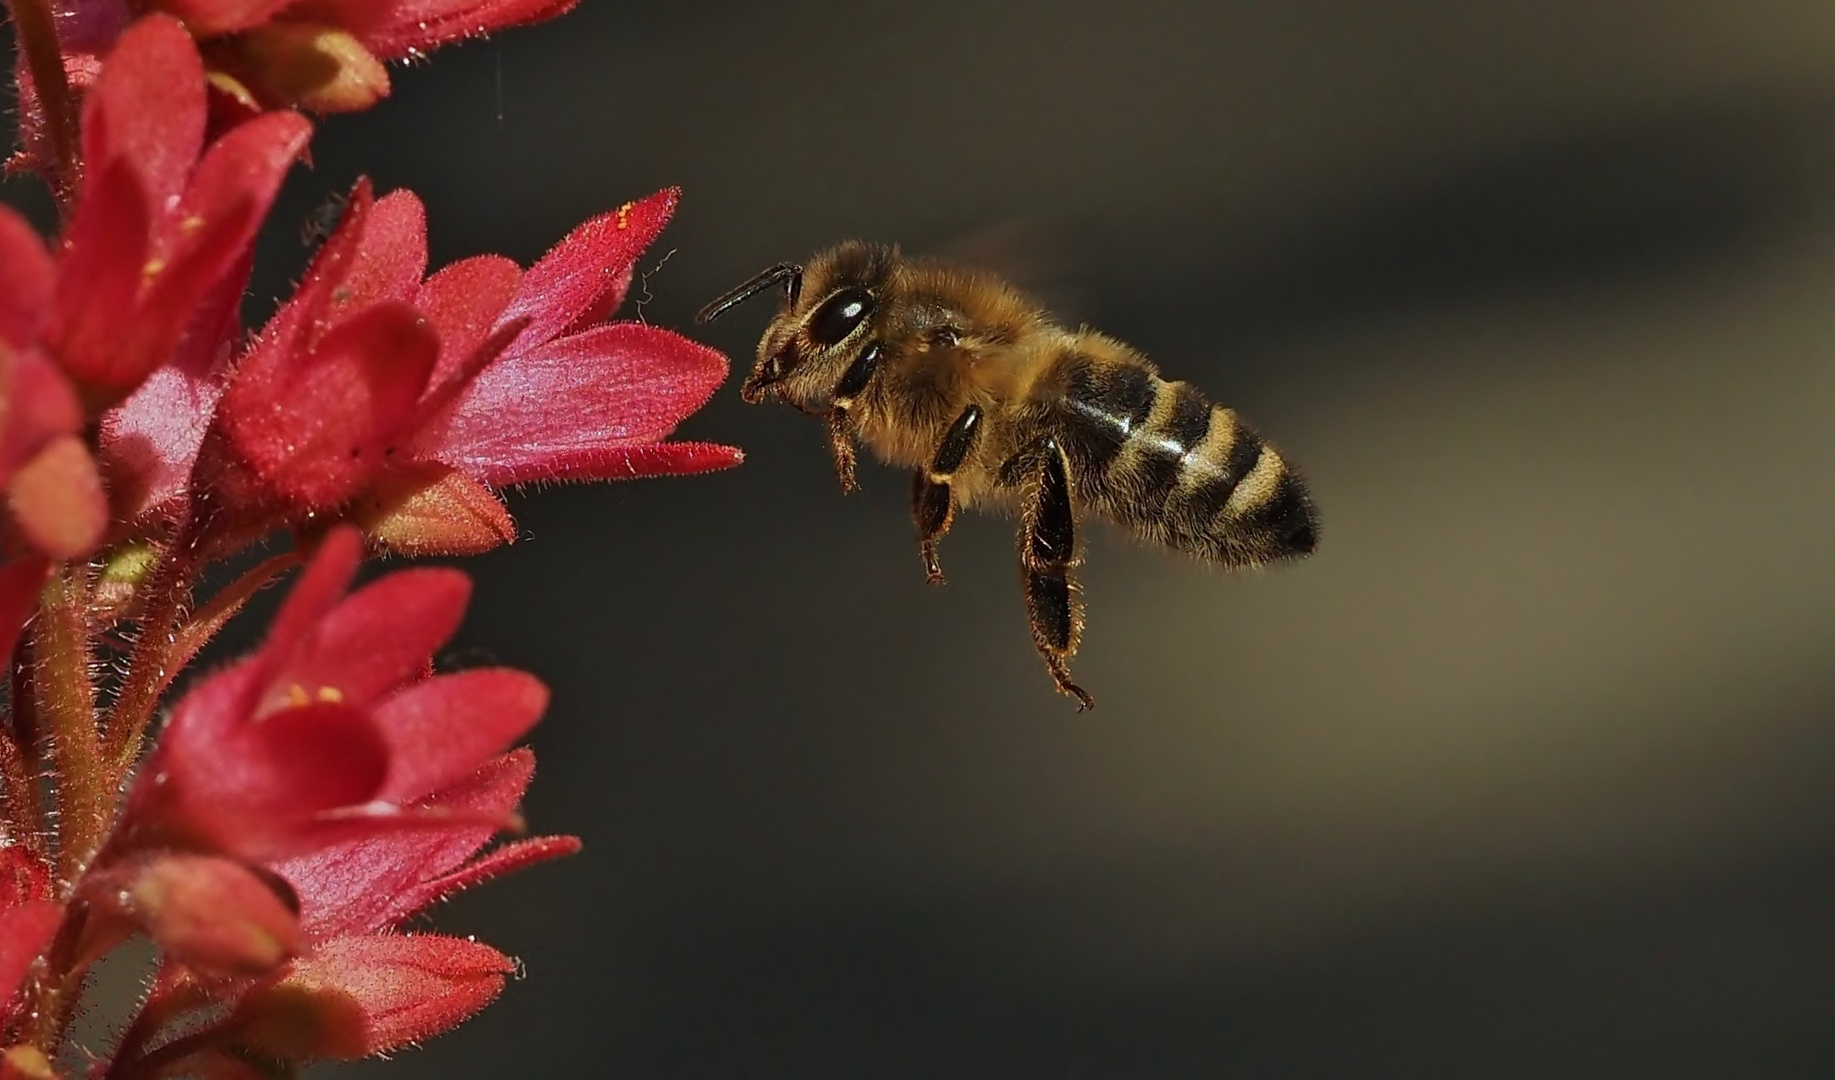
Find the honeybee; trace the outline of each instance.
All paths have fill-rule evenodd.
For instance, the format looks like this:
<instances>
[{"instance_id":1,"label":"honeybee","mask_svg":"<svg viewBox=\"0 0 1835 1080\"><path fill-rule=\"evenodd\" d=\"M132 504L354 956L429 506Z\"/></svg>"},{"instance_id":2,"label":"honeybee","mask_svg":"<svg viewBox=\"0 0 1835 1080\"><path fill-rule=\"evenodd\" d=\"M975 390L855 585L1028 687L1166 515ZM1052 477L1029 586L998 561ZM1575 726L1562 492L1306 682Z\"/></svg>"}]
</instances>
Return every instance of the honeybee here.
<instances>
[{"instance_id":1,"label":"honeybee","mask_svg":"<svg viewBox=\"0 0 1835 1080\"><path fill-rule=\"evenodd\" d=\"M1317 545L1317 513L1302 481L1278 452L1228 410L1212 404L1191 384L1164 380L1143 354L1090 329L1066 330L1009 284L987 271L901 254L896 247L849 241L815 255L805 267L784 263L769 268L703 307L695 318L705 324L753 296L781 286L784 302L759 341L756 365L740 389L747 404L776 399L823 419L843 492L855 490L856 440L888 464L913 469L910 498L926 580L944 582L937 549L959 509L987 505L1018 509L1021 582L1033 639L1058 689L1088 709L1094 701L1072 678L1068 665L1079 645L1085 619L1075 580L1077 521L1093 513L1146 540L1231 568L1306 555Z\"/></svg>"}]
</instances>

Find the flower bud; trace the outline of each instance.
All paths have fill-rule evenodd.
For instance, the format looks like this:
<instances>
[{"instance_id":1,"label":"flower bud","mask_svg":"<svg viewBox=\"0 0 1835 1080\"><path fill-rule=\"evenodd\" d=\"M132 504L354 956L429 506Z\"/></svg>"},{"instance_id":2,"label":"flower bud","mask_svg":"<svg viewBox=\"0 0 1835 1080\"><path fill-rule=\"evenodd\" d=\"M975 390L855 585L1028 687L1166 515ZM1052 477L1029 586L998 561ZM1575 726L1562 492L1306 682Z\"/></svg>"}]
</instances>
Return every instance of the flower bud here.
<instances>
[{"instance_id":1,"label":"flower bud","mask_svg":"<svg viewBox=\"0 0 1835 1080\"><path fill-rule=\"evenodd\" d=\"M353 507L349 518L363 529L367 540L393 553L413 557L434 555L461 556L482 553L515 540L515 525L499 498L476 480L441 464L422 464L382 473Z\"/></svg>"},{"instance_id":2,"label":"flower bud","mask_svg":"<svg viewBox=\"0 0 1835 1080\"><path fill-rule=\"evenodd\" d=\"M33 547L61 561L85 557L101 539L108 522L108 505L97 468L82 439L74 434L58 436L13 475L9 491L13 515Z\"/></svg>"},{"instance_id":3,"label":"flower bud","mask_svg":"<svg viewBox=\"0 0 1835 1080\"><path fill-rule=\"evenodd\" d=\"M0 1080L56 1080L57 1074L52 1064L41 1050L34 1046L22 1044L10 1048L0 1055Z\"/></svg>"},{"instance_id":4,"label":"flower bud","mask_svg":"<svg viewBox=\"0 0 1835 1080\"><path fill-rule=\"evenodd\" d=\"M98 621L111 622L127 617L133 605L140 587L158 564L160 553L151 543L131 542L110 551L104 560L101 573L97 577L91 601L94 616Z\"/></svg>"},{"instance_id":5,"label":"flower bud","mask_svg":"<svg viewBox=\"0 0 1835 1080\"><path fill-rule=\"evenodd\" d=\"M291 905L276 894L275 884L236 862L218 857L188 854L164 854L97 876L89 887L99 907L130 918L144 928L153 941L177 960L209 973L247 976L267 974L297 953L301 944L297 917Z\"/></svg>"},{"instance_id":6,"label":"flower bud","mask_svg":"<svg viewBox=\"0 0 1835 1080\"><path fill-rule=\"evenodd\" d=\"M365 109L390 92L389 78L381 62L351 33L328 25L302 21L278 21L265 24L208 46L212 68L221 68L270 106L294 106L322 113L350 112Z\"/></svg>"}]
</instances>

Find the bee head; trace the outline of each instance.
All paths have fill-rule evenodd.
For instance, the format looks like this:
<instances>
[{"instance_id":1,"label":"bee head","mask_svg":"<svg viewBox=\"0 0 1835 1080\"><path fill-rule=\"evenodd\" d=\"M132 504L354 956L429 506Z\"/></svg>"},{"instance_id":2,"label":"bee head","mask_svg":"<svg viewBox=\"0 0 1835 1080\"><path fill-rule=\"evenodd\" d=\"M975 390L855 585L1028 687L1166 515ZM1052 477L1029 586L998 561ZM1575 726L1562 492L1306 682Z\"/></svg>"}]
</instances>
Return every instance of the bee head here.
<instances>
[{"instance_id":1,"label":"bee head","mask_svg":"<svg viewBox=\"0 0 1835 1080\"><path fill-rule=\"evenodd\" d=\"M894 249L854 242L825 251L812 259L807 274L803 267L784 263L767 269L702 308L696 321L706 323L744 300L782 284L785 304L761 339L756 367L741 386L741 398L750 404L784 394L786 380L797 374L814 376L813 388L827 389L813 368L844 367L846 354L853 352L860 329L869 323L880 304L880 294L890 277Z\"/></svg>"}]
</instances>

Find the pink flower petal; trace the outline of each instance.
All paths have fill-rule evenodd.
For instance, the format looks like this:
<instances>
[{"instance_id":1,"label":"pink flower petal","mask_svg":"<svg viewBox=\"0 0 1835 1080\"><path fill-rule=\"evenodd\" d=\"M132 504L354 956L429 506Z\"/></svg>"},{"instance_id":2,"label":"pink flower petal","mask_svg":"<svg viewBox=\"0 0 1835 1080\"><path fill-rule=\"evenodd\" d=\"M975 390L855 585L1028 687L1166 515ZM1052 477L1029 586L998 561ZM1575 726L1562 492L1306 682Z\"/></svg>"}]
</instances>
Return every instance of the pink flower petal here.
<instances>
[{"instance_id":1,"label":"pink flower petal","mask_svg":"<svg viewBox=\"0 0 1835 1080\"><path fill-rule=\"evenodd\" d=\"M408 803L471 775L485 760L502 752L534 726L547 706L548 692L540 681L521 671L500 668L471 670L414 683L384 700L373 710L374 719L392 748L392 769L380 797L392 802Z\"/></svg>"},{"instance_id":2,"label":"pink flower petal","mask_svg":"<svg viewBox=\"0 0 1835 1080\"><path fill-rule=\"evenodd\" d=\"M442 268L420 287L414 303L436 327L441 341L441 358L431 383L437 387L451 378L455 370L489 337L505 308L516 294L523 272L513 261L500 256L488 255L465 259Z\"/></svg>"},{"instance_id":3,"label":"pink flower petal","mask_svg":"<svg viewBox=\"0 0 1835 1080\"><path fill-rule=\"evenodd\" d=\"M260 690L264 688L262 658L259 654L203 678L180 699L162 731L156 747L130 794L128 817L150 818L159 816L157 810L139 808L139 803L164 805L175 797L168 791L170 775L163 762L208 757L216 747L226 743L247 720Z\"/></svg>"},{"instance_id":4,"label":"pink flower petal","mask_svg":"<svg viewBox=\"0 0 1835 1080\"><path fill-rule=\"evenodd\" d=\"M183 768L188 800L207 820L211 832L238 816L248 819L245 827L261 830L285 825L330 809L364 803L372 799L386 778L389 748L364 711L327 699L273 712L245 725L228 740L197 760L170 763L173 769ZM252 851L239 844L228 849L247 856Z\"/></svg>"},{"instance_id":5,"label":"pink flower petal","mask_svg":"<svg viewBox=\"0 0 1835 1080\"><path fill-rule=\"evenodd\" d=\"M364 243L367 222L375 201L368 178L360 178L355 184L332 235L319 248L294 294L271 318L240 365L240 372L267 372L290 363L296 354L307 349L329 320L330 308Z\"/></svg>"},{"instance_id":6,"label":"pink flower petal","mask_svg":"<svg viewBox=\"0 0 1835 1080\"><path fill-rule=\"evenodd\" d=\"M163 208L180 193L202 147L206 117L204 71L197 49L181 24L167 16L153 15L139 20L122 34L85 102L83 120L83 144L86 163L93 170L123 163L135 169L153 208Z\"/></svg>"},{"instance_id":7,"label":"pink flower petal","mask_svg":"<svg viewBox=\"0 0 1835 1080\"><path fill-rule=\"evenodd\" d=\"M401 830L335 844L276 863L273 869L290 882L302 900L302 923L312 937L369 932L397 926L432 901L421 884L441 878L463 864L497 833L496 825L468 823L441 829ZM422 806L501 819L519 803L533 773L533 756L521 749L491 761L464 782L424 801Z\"/></svg>"},{"instance_id":8,"label":"pink flower petal","mask_svg":"<svg viewBox=\"0 0 1835 1080\"><path fill-rule=\"evenodd\" d=\"M501 484L509 485L552 478L586 481L610 481L641 478L648 476L689 475L731 468L744 462L744 454L739 449L722 445L694 442L665 442L627 447L586 447L557 454L540 463L540 468L507 472L498 477Z\"/></svg>"},{"instance_id":9,"label":"pink flower petal","mask_svg":"<svg viewBox=\"0 0 1835 1080\"><path fill-rule=\"evenodd\" d=\"M296 686L312 697L329 691L350 704L367 706L380 696L426 672L434 651L455 633L470 595L470 581L462 572L441 568L417 568L393 573L357 591L324 616L293 654L270 676L272 688L257 711L262 712L287 702Z\"/></svg>"},{"instance_id":10,"label":"pink flower petal","mask_svg":"<svg viewBox=\"0 0 1835 1080\"><path fill-rule=\"evenodd\" d=\"M271 713L243 726L233 746L238 789L234 803L257 815L302 816L370 801L386 773L387 747L363 711L334 701L319 701Z\"/></svg>"},{"instance_id":11,"label":"pink flower petal","mask_svg":"<svg viewBox=\"0 0 1835 1080\"><path fill-rule=\"evenodd\" d=\"M305 147L311 128L305 120L293 113L273 113L251 120L211 145L175 213L162 214L154 222L157 239L151 263L142 271L143 284L132 327L119 346L109 382L130 389L172 358L174 347L204 297L248 257L250 244L288 169Z\"/></svg>"},{"instance_id":12,"label":"pink flower petal","mask_svg":"<svg viewBox=\"0 0 1835 1080\"><path fill-rule=\"evenodd\" d=\"M450 408L418 431L410 448L413 457L437 459L494 486L560 476L563 463L615 448L655 442L707 400L726 376L728 365L721 354L665 330L629 323L608 325L502 358L485 369Z\"/></svg>"},{"instance_id":13,"label":"pink flower petal","mask_svg":"<svg viewBox=\"0 0 1835 1080\"><path fill-rule=\"evenodd\" d=\"M623 298L636 260L667 224L680 198L679 189L671 188L583 222L527 272L517 297L502 315L505 320L527 315L532 322L514 348L526 348L545 343L563 333L603 317Z\"/></svg>"},{"instance_id":14,"label":"pink flower petal","mask_svg":"<svg viewBox=\"0 0 1835 1080\"><path fill-rule=\"evenodd\" d=\"M357 311L385 300L413 301L427 266L425 207L412 192L404 189L391 192L375 202L364 228L362 242L339 289L332 311Z\"/></svg>"},{"instance_id":15,"label":"pink flower petal","mask_svg":"<svg viewBox=\"0 0 1835 1080\"><path fill-rule=\"evenodd\" d=\"M329 700L311 701L250 721L245 683L260 670L246 663L210 678L182 698L158 745L130 794L122 831L114 843L123 850L175 847L218 852L252 862L280 858L322 845L327 814L369 804L387 774L387 745L364 711Z\"/></svg>"},{"instance_id":16,"label":"pink flower petal","mask_svg":"<svg viewBox=\"0 0 1835 1080\"><path fill-rule=\"evenodd\" d=\"M273 619L259 656L264 660L259 677L265 682L269 675L293 656L317 627L338 605L355 576L362 557L361 536L354 528L340 527L328 532Z\"/></svg>"},{"instance_id":17,"label":"pink flower petal","mask_svg":"<svg viewBox=\"0 0 1835 1080\"><path fill-rule=\"evenodd\" d=\"M173 236L161 250L172 250L174 262L197 233L214 217L227 214L238 203L248 203L257 223L264 218L285 176L304 151L313 129L307 119L291 112L276 112L257 117L225 134L205 151L185 190L177 214L171 215L167 225ZM238 248L252 238L255 229L251 225Z\"/></svg>"},{"instance_id":18,"label":"pink flower petal","mask_svg":"<svg viewBox=\"0 0 1835 1080\"><path fill-rule=\"evenodd\" d=\"M103 415L101 434L102 462L117 520L132 525L146 516L164 511L184 492L224 384L219 371L240 336L240 304L252 261L246 254L238 267L228 273L199 301L168 362L156 368L125 402Z\"/></svg>"},{"instance_id":19,"label":"pink flower petal","mask_svg":"<svg viewBox=\"0 0 1835 1080\"><path fill-rule=\"evenodd\" d=\"M417 311L402 301L388 301L362 311L329 330L309 358L279 358L259 372L244 368L224 396L218 414L231 445L267 489L301 510L332 509L349 498L383 465L392 440L412 416L438 355L438 340Z\"/></svg>"},{"instance_id":20,"label":"pink flower petal","mask_svg":"<svg viewBox=\"0 0 1835 1080\"><path fill-rule=\"evenodd\" d=\"M92 396L106 399L129 392L145 372L137 370L137 360L126 355L120 343L131 328L149 250L150 214L149 197L131 163L101 162L90 167L67 236L45 338L66 371L76 382L99 389Z\"/></svg>"},{"instance_id":21,"label":"pink flower petal","mask_svg":"<svg viewBox=\"0 0 1835 1080\"><path fill-rule=\"evenodd\" d=\"M538 864L578 853L583 848L579 838L570 836L545 836L506 844L452 873L424 880L406 889L394 898L396 905L409 913L421 911L462 891L497 878Z\"/></svg>"}]
</instances>

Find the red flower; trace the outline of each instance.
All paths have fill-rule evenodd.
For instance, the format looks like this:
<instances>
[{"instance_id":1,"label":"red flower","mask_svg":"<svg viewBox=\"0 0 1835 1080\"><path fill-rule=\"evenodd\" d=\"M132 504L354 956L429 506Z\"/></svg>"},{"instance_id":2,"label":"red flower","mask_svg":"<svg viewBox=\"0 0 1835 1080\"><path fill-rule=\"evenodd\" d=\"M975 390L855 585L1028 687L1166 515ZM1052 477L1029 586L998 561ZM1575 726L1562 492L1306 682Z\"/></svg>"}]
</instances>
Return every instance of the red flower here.
<instances>
[{"instance_id":1,"label":"red flower","mask_svg":"<svg viewBox=\"0 0 1835 1080\"><path fill-rule=\"evenodd\" d=\"M354 529L331 533L273 622L267 642L256 654L204 681L181 700L132 790L110 858L169 848L218 853L253 862L296 856L345 841L401 829L469 831L506 820L415 805L428 793L467 778L532 726L547 702L545 688L525 673L495 668L427 678L432 655L456 628L470 589L464 574L446 569L413 569L392 574L346 597L361 551Z\"/></svg>"},{"instance_id":2,"label":"red flower","mask_svg":"<svg viewBox=\"0 0 1835 1080\"><path fill-rule=\"evenodd\" d=\"M52 257L21 219L0 210L0 349L0 377L26 407L9 412L0 475L25 488L14 493L13 508L35 546L59 559L85 556L100 539L108 516L96 467L76 435L85 421L127 398L149 380L157 384L143 401L110 411L103 421L103 453L118 520L131 521L177 494L202 430L188 431L174 395L188 392L207 407L201 375L235 336L234 307L245 279L252 240L287 170L305 146L311 125L292 113L262 117L204 148L205 96L202 65L191 40L174 20L161 16L144 19L123 34L85 101L82 136L87 165L68 229Z\"/></svg>"},{"instance_id":3,"label":"red flower","mask_svg":"<svg viewBox=\"0 0 1835 1080\"><path fill-rule=\"evenodd\" d=\"M44 335L46 348L78 387L92 415L122 400L170 356L198 303L246 258L251 242L285 174L306 144L311 126L296 114L276 113L241 126L205 149L206 103L202 62L192 41L176 21L158 15L141 20L123 34L86 99L83 120L84 179L62 247Z\"/></svg>"},{"instance_id":4,"label":"red flower","mask_svg":"<svg viewBox=\"0 0 1835 1080\"><path fill-rule=\"evenodd\" d=\"M88 894L116 898L114 910L140 924L178 960L207 971L259 973L300 952L243 996L227 1026L238 1046L295 1061L381 1052L451 1027L495 997L512 962L485 945L439 936L402 937L394 932L410 918L454 892L521 867L578 850L574 837L546 837L510 843L478 858L478 853L514 815L534 768L528 751L502 752L534 723L546 704L546 689L526 674L496 668L428 678L431 653L454 631L468 592L464 576L441 568L401 571L344 597L361 551L354 529L331 532L274 622L268 641L255 655L208 680L182 700L130 795L121 835L85 888ZM279 911L263 884L231 860L254 864L288 884L298 904L298 922Z\"/></svg>"},{"instance_id":5,"label":"red flower","mask_svg":"<svg viewBox=\"0 0 1835 1080\"><path fill-rule=\"evenodd\" d=\"M404 552L474 553L514 538L514 525L491 490L532 480L599 479L702 471L736 464L742 456L728 447L659 441L711 394L727 373L723 356L667 331L634 323L599 323L625 296L635 260L669 218L677 193L668 191L584 223L526 273L501 256L481 256L451 265L423 282L426 259L424 214L417 199L402 191L375 202L362 182L294 298L275 315L240 366L218 409L195 479L240 526L349 509L377 542Z\"/></svg>"},{"instance_id":6,"label":"red flower","mask_svg":"<svg viewBox=\"0 0 1835 1080\"><path fill-rule=\"evenodd\" d=\"M410 919L443 898L511 871L579 850L577 838L552 836L514 842L475 858L497 829L489 824L439 830L400 831L338 843L270 866L293 886L301 904L300 925L311 945L306 953L244 996L232 1021L245 1048L297 1062L326 1057L351 1058L386 1052L439 1033L464 1020L497 996L514 962L492 948L470 940L434 935L403 936L396 932ZM498 757L469 779L420 801L420 810L482 821L500 820L514 811L533 773L533 758L525 749Z\"/></svg>"}]
</instances>

